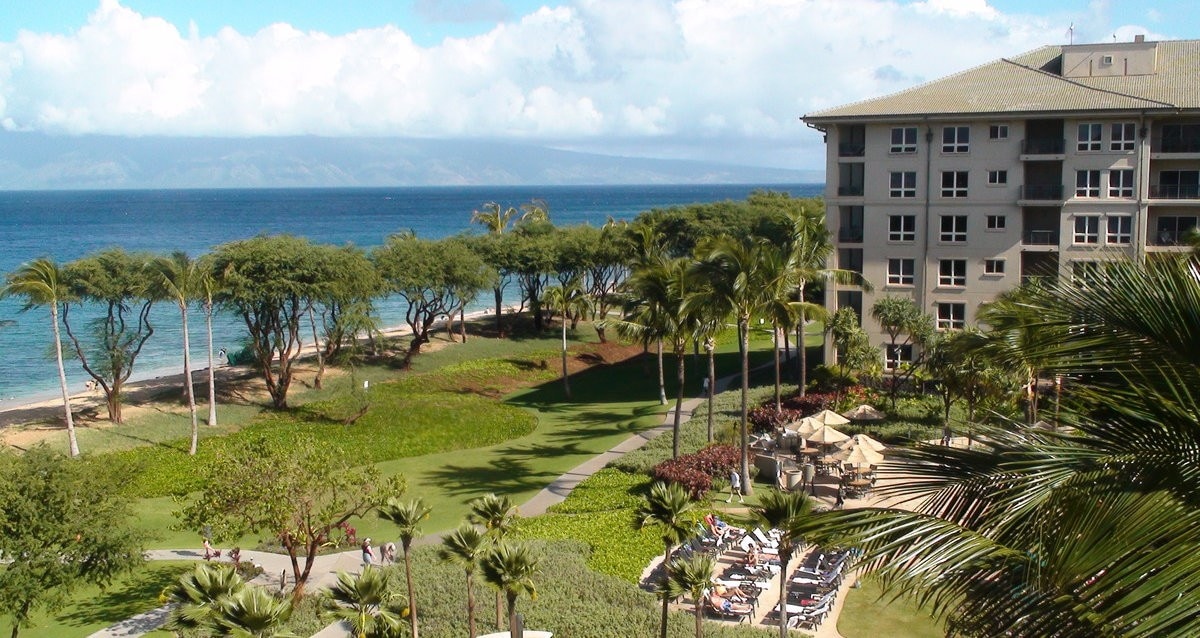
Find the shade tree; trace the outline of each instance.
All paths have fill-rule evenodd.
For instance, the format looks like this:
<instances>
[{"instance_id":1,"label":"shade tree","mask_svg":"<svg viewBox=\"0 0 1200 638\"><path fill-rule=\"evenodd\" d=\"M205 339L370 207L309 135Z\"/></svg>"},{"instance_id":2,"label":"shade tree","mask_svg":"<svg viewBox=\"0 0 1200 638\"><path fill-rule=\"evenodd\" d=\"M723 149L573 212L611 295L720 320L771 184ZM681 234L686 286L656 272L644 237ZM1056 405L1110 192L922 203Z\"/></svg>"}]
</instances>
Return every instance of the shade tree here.
<instances>
[{"instance_id":1,"label":"shade tree","mask_svg":"<svg viewBox=\"0 0 1200 638\"><path fill-rule=\"evenodd\" d=\"M921 310L913 300L907 297L883 296L872 305L870 312L872 317L877 321L889 340L885 347L888 353L888 359L894 362L888 382L888 393L892 409L895 410L899 388L913 377L920 368L924 359L924 352L915 352L933 336L934 330L932 318ZM913 351L913 356L906 360L898 354L903 350Z\"/></svg>"}]
</instances>

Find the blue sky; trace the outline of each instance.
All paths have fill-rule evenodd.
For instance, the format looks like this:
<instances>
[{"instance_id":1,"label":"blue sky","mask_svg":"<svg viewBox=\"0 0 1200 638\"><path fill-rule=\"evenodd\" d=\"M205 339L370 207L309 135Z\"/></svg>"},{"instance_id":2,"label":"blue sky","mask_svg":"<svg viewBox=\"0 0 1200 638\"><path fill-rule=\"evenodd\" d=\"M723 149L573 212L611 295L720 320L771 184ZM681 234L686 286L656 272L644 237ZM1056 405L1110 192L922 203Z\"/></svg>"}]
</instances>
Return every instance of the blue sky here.
<instances>
[{"instance_id":1,"label":"blue sky","mask_svg":"<svg viewBox=\"0 0 1200 638\"><path fill-rule=\"evenodd\" d=\"M798 120L804 113L896 91L979 64L1049 44L1065 44L1072 24L1076 43L1120 40L1200 38L1200 21L1191 1L1165 0L576 0L553 3L519 0L0 0L0 130L74 134L252 137L285 135L366 136L512 140L607 154L699 159L792 168L823 168L821 139Z\"/></svg>"}]
</instances>

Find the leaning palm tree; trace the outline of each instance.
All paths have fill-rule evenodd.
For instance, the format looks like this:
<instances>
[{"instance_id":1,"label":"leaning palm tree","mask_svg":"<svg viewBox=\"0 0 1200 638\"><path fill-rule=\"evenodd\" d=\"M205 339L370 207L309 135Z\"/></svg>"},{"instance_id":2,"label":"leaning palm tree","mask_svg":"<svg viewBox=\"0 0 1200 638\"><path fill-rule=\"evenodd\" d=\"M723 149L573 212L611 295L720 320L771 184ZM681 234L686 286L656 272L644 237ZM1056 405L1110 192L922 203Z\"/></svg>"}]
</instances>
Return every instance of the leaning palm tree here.
<instances>
[{"instance_id":1,"label":"leaning palm tree","mask_svg":"<svg viewBox=\"0 0 1200 638\"><path fill-rule=\"evenodd\" d=\"M356 638L367 638L371 636L390 636L398 634L403 624L403 617L407 606L392 586L392 571L367 567L357 576L342 572L337 573L337 582L325 592L322 603L325 610L323 616L328 619L347 623Z\"/></svg>"},{"instance_id":2,"label":"leaning palm tree","mask_svg":"<svg viewBox=\"0 0 1200 638\"><path fill-rule=\"evenodd\" d=\"M222 606L217 622L219 629L217 635L241 638L296 638L295 634L278 628L290 618L293 607L290 598L277 598L265 589L258 587L246 587L228 598L228 604Z\"/></svg>"},{"instance_id":3,"label":"leaning palm tree","mask_svg":"<svg viewBox=\"0 0 1200 638\"><path fill-rule=\"evenodd\" d=\"M778 554L781 565L780 574L781 581L780 612L779 625L781 638L787 638L787 593L788 563L793 553L802 541L800 537L794 535L791 530L810 512L810 502L803 491L791 492L782 492L774 488L759 496L758 504L749 509L749 523L758 526L782 530L783 534L779 541Z\"/></svg>"},{"instance_id":4,"label":"leaning palm tree","mask_svg":"<svg viewBox=\"0 0 1200 638\"><path fill-rule=\"evenodd\" d=\"M470 511L468 515L468 521L483 526L493 545L498 545L510 534L514 531L517 514L517 510L508 496L499 496L493 493L489 493L473 500L469 503ZM499 628L502 624L503 604L501 591L497 590L496 599L496 624Z\"/></svg>"},{"instance_id":5,"label":"leaning palm tree","mask_svg":"<svg viewBox=\"0 0 1200 638\"><path fill-rule=\"evenodd\" d=\"M696 554L686 558L678 556L672 560L670 566L670 579L665 584L666 590L658 592L666 597L674 598L685 594L690 596L694 602L695 632L696 638L703 638L703 623L705 590L712 586L712 575L716 567L716 561L712 556L705 554Z\"/></svg>"},{"instance_id":6,"label":"leaning palm tree","mask_svg":"<svg viewBox=\"0 0 1200 638\"><path fill-rule=\"evenodd\" d=\"M195 455L198 447L198 423L190 354L188 319L188 309L194 299L199 295L203 272L198 262L191 259L184 251L176 251L169 256L156 259L151 267L156 275L161 278L161 284L166 295L176 306L180 313L182 332L183 367L184 387L190 415L190 440L189 455Z\"/></svg>"},{"instance_id":7,"label":"leaning palm tree","mask_svg":"<svg viewBox=\"0 0 1200 638\"><path fill-rule=\"evenodd\" d=\"M403 501L391 499L378 511L379 517L397 525L404 558L412 638L418 638L418 628L417 607L413 585L410 550L413 540L420 535L420 523L429 516L431 510L420 498Z\"/></svg>"},{"instance_id":8,"label":"leaning palm tree","mask_svg":"<svg viewBox=\"0 0 1200 638\"><path fill-rule=\"evenodd\" d=\"M667 634L667 624L670 598L665 592L671 576L670 566L672 553L675 546L690 538L695 528L696 522L692 515L696 512L696 505L683 487L676 483L667 483L659 481L651 485L650 489L636 513L637 524L639 528L652 526L659 530L664 547L662 567L662 613L660 625L660 638L665 638Z\"/></svg>"},{"instance_id":9,"label":"leaning palm tree","mask_svg":"<svg viewBox=\"0 0 1200 638\"><path fill-rule=\"evenodd\" d=\"M195 630L215 627L223 606L227 604L230 598L245 588L246 584L231 565L208 563L199 563L192 570L182 575L177 582L163 592L160 602L173 604L164 627L170 631Z\"/></svg>"},{"instance_id":10,"label":"leaning palm tree","mask_svg":"<svg viewBox=\"0 0 1200 638\"><path fill-rule=\"evenodd\" d=\"M504 542L489 549L483 558L481 564L481 572L485 580L504 594L507 601L508 619L508 626L510 630L516 625L516 610L519 597L526 594L535 599L537 594L533 579L539 572L539 560L531 551L528 545Z\"/></svg>"},{"instance_id":11,"label":"leaning palm tree","mask_svg":"<svg viewBox=\"0 0 1200 638\"><path fill-rule=\"evenodd\" d=\"M49 306L55 354L65 415L70 455L74 457L80 454L73 418L63 359L61 338L59 328L59 304L67 302L69 294L62 271L55 262L47 258L39 258L23 265L15 271L7 274L5 286L0 291L0 296L19 296L25 299L24 311L39 306Z\"/></svg>"},{"instance_id":12,"label":"leaning palm tree","mask_svg":"<svg viewBox=\"0 0 1200 638\"><path fill-rule=\"evenodd\" d=\"M967 450L931 444L897 450L885 472L898 481L880 493L918 503L916 512L882 508L813 515L793 530L854 543L863 550L863 566L878 575L888 592L911 592L947 623L948 633L964 636L1200 636L1200 488L1200 360L1200 268L1183 260L1168 259L1144 263L1113 262L1095 282L1061 281L1025 288L1011 297L1013 320L1029 337L1013 343L1014 355L1041 360L1049 371L1078 376L1061 418L1074 429L1066 433L1018 427L982 427L988 444Z\"/></svg>"},{"instance_id":13,"label":"leaning palm tree","mask_svg":"<svg viewBox=\"0 0 1200 638\"><path fill-rule=\"evenodd\" d=\"M440 559L444 562L460 566L466 574L468 637L472 638L476 637L475 617L474 575L487 546L487 535L477 527L469 524L464 524L445 536L438 554Z\"/></svg>"}]
</instances>

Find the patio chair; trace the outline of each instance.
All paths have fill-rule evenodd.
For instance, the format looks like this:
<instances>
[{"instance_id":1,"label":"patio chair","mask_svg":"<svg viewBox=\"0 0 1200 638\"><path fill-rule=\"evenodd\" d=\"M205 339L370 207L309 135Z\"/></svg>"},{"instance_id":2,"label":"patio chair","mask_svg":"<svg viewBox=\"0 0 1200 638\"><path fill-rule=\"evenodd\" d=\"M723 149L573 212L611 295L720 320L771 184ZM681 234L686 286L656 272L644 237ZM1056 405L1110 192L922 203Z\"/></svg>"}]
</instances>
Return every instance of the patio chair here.
<instances>
[{"instance_id":1,"label":"patio chair","mask_svg":"<svg viewBox=\"0 0 1200 638\"><path fill-rule=\"evenodd\" d=\"M736 620L738 622L748 622L752 619L753 611L753 607L748 604L733 603L733 602L710 593L705 599L705 605L709 612L719 618Z\"/></svg>"},{"instance_id":2,"label":"patio chair","mask_svg":"<svg viewBox=\"0 0 1200 638\"><path fill-rule=\"evenodd\" d=\"M802 610L793 616L788 618L788 628L806 628L811 630L815 630L827 616L832 608L832 600L827 600L816 606L811 608Z\"/></svg>"}]
</instances>

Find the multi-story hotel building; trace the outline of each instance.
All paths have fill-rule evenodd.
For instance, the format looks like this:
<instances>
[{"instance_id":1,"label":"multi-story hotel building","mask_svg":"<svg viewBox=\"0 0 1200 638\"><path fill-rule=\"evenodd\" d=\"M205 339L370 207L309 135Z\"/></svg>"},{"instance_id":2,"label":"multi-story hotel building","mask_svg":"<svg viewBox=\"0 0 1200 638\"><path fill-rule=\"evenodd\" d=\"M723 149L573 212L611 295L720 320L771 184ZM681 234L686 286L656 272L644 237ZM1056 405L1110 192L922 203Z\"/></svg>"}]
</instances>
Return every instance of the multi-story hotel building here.
<instances>
[{"instance_id":1,"label":"multi-story hotel building","mask_svg":"<svg viewBox=\"0 0 1200 638\"><path fill-rule=\"evenodd\" d=\"M1147 42L1140 36L1133 42L1043 47L1011 59L1003 59L888 96L808 114L802 120L827 135L827 223L836 243L835 266L861 272L875 287L871 294L847 287L833 287L826 296L830 308L855 307L888 366L913 355L909 350L888 353L881 328L870 317L870 307L881 296L908 296L929 313L941 330L972 325L978 306L1031 277L1088 277L1104 260L1179 251L1200 216L1200 41Z\"/></svg>"}]
</instances>

